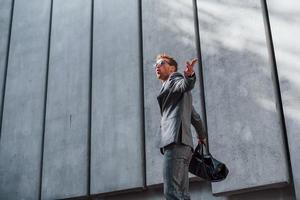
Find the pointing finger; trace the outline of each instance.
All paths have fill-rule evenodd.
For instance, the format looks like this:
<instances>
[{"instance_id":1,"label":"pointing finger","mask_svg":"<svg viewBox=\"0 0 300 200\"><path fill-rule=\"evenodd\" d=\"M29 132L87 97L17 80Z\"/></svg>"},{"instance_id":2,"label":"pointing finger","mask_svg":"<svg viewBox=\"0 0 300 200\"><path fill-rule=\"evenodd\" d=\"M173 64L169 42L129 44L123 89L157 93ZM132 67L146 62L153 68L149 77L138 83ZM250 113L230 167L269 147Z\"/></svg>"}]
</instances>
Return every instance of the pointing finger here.
<instances>
[{"instance_id":1,"label":"pointing finger","mask_svg":"<svg viewBox=\"0 0 300 200\"><path fill-rule=\"evenodd\" d=\"M193 58L191 65L194 65L197 61L198 59L196 57L194 60Z\"/></svg>"}]
</instances>

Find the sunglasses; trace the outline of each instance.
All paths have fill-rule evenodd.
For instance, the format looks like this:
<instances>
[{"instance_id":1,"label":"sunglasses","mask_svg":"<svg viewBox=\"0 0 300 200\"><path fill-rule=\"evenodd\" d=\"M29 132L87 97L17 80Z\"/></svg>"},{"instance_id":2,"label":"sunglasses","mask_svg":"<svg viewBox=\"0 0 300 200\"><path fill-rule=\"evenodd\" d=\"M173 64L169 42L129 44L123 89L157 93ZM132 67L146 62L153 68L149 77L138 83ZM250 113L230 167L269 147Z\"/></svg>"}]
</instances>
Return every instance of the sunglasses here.
<instances>
[{"instance_id":1,"label":"sunglasses","mask_svg":"<svg viewBox=\"0 0 300 200\"><path fill-rule=\"evenodd\" d=\"M166 65L164 64L169 64L167 61L163 60L160 61L152 65L155 67L160 66Z\"/></svg>"}]
</instances>

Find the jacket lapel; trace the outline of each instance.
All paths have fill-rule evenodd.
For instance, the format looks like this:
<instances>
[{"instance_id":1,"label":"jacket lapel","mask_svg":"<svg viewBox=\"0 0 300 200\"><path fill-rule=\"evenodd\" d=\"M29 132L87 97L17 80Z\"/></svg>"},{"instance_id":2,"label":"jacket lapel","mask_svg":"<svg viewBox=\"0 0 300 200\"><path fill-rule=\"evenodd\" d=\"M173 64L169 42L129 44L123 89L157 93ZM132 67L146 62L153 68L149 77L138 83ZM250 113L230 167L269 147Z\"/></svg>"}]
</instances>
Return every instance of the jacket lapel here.
<instances>
[{"instance_id":1,"label":"jacket lapel","mask_svg":"<svg viewBox=\"0 0 300 200\"><path fill-rule=\"evenodd\" d=\"M163 82L163 83L158 96L161 94L165 87L167 81Z\"/></svg>"},{"instance_id":2,"label":"jacket lapel","mask_svg":"<svg viewBox=\"0 0 300 200\"><path fill-rule=\"evenodd\" d=\"M160 108L161 113L162 115L162 109L164 97L165 86L166 86L167 81L165 81L162 85L162 86L158 95L157 98Z\"/></svg>"}]
</instances>

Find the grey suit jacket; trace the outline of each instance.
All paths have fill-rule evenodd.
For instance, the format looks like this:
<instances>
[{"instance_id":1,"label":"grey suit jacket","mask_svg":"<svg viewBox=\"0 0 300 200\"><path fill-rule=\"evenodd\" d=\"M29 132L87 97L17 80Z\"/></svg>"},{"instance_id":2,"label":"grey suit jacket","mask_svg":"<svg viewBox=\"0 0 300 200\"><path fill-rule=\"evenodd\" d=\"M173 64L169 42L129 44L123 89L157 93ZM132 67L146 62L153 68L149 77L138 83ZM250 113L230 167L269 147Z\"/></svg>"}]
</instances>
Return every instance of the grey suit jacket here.
<instances>
[{"instance_id":1,"label":"grey suit jacket","mask_svg":"<svg viewBox=\"0 0 300 200\"><path fill-rule=\"evenodd\" d=\"M160 149L163 154L162 148L172 143L182 143L191 146L193 149L193 141L191 131L191 124L194 126L198 136L198 138L206 138L206 133L201 119L199 114L195 110L192 104L192 96L191 91L195 85L196 79L195 74L190 77L185 76L177 72L173 72L169 77L163 84L159 94L157 98L160 108L162 118L161 119L161 125L160 130L161 136Z\"/></svg>"}]
</instances>

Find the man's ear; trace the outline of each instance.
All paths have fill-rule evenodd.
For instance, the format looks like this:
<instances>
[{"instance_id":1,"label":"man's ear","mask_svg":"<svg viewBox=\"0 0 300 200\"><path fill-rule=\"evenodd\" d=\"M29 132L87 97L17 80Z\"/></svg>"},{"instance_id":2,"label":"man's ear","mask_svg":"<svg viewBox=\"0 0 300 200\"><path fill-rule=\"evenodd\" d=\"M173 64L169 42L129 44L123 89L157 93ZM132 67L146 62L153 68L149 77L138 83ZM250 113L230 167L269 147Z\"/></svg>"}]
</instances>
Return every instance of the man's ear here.
<instances>
[{"instance_id":1,"label":"man's ear","mask_svg":"<svg viewBox=\"0 0 300 200\"><path fill-rule=\"evenodd\" d=\"M174 66L170 66L171 68L170 67L171 71L170 69L171 72L176 72L176 67Z\"/></svg>"}]
</instances>

